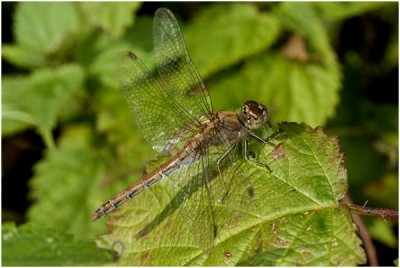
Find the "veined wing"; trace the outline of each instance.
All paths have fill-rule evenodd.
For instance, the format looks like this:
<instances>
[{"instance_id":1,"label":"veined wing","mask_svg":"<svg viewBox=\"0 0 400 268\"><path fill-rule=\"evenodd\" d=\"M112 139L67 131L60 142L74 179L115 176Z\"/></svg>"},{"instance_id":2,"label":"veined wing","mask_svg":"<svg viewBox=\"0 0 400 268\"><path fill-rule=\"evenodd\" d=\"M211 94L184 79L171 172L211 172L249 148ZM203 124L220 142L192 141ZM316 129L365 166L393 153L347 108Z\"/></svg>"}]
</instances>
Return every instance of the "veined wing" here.
<instances>
[{"instance_id":1,"label":"veined wing","mask_svg":"<svg viewBox=\"0 0 400 268\"><path fill-rule=\"evenodd\" d=\"M251 182L254 175L246 173L249 168L247 167L243 156L235 149L225 156L219 167L217 161L233 145L228 143L228 138L223 132L215 131L212 136L216 139L220 139L220 146L206 148L201 152L201 156L199 160L191 164L189 168L183 169L179 171L171 177L170 182L174 195L174 200L179 208L180 213L194 231L193 236L201 249L208 249L215 243L218 238L223 238L227 236L229 232L234 233L243 226L246 222L245 218L249 216L252 212L252 206L255 193L256 194Z\"/></svg>"},{"instance_id":2,"label":"veined wing","mask_svg":"<svg viewBox=\"0 0 400 268\"><path fill-rule=\"evenodd\" d=\"M145 139L152 145L154 150L161 153L173 153L168 150L172 147L178 147L184 143L192 134L191 130L196 131L196 125L192 125L197 121L192 117L182 116L181 111L175 108L180 104L163 90L151 72L146 67L140 59L133 52L125 52L118 55L117 64L117 73L122 89L123 95L127 101L135 122Z\"/></svg>"},{"instance_id":3,"label":"veined wing","mask_svg":"<svg viewBox=\"0 0 400 268\"><path fill-rule=\"evenodd\" d=\"M204 115L208 115L213 111L211 99L207 90L202 80L189 55L181 32L178 24L172 12L165 8L161 8L156 11L153 24L153 31L154 47L157 65L161 80L162 86L168 96L175 99L179 106L176 107L183 115L189 118L192 117L199 118Z\"/></svg>"}]
</instances>

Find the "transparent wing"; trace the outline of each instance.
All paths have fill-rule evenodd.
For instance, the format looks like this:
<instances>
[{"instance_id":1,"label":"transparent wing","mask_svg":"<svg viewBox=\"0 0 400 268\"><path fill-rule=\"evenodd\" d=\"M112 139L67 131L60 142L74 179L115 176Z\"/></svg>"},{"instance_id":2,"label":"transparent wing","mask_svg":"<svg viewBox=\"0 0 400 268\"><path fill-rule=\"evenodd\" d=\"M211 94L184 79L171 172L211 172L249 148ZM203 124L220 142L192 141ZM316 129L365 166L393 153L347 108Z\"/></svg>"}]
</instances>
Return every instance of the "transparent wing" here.
<instances>
[{"instance_id":1,"label":"transparent wing","mask_svg":"<svg viewBox=\"0 0 400 268\"><path fill-rule=\"evenodd\" d=\"M175 99L170 97L162 88L154 76L137 56L131 52L125 52L118 55L117 62L117 73L121 86L123 94L128 104L135 122L145 139L152 145L154 150L161 153L172 154L171 148L177 148L186 142L186 141L196 129L197 125L193 125L198 121L183 116L176 108L178 105Z\"/></svg>"},{"instance_id":2,"label":"transparent wing","mask_svg":"<svg viewBox=\"0 0 400 268\"><path fill-rule=\"evenodd\" d=\"M221 139L222 146L206 148L201 153L200 160L190 165L189 168L183 171L171 180L172 187L175 195L175 200L179 206L179 212L183 216L194 231L193 235L200 248L206 249L212 246L218 237L220 238L233 233L235 228L240 228L245 216L249 213L252 208L252 203L254 196L254 190L252 186L249 173L246 177L243 167L243 159L238 154L237 150L233 150L222 160L219 173L217 161L231 146L227 141L226 136L222 133L215 133L216 138Z\"/></svg>"},{"instance_id":3,"label":"transparent wing","mask_svg":"<svg viewBox=\"0 0 400 268\"><path fill-rule=\"evenodd\" d=\"M128 103L135 121L142 134L157 152L169 155L173 154L197 131L202 119L212 113L212 105L210 96L190 58L177 22L171 11L162 7L155 14L153 29L156 59L160 76L157 77L149 71L136 55L130 52L119 54L117 62L117 73L122 86L123 93Z\"/></svg>"},{"instance_id":4,"label":"transparent wing","mask_svg":"<svg viewBox=\"0 0 400 268\"><path fill-rule=\"evenodd\" d=\"M172 178L171 183L174 194L174 202L176 202L176 207L178 207L178 211L188 225L193 231L193 238L198 246L203 249L206 249L213 244L216 232L216 226L213 207L213 197L210 193L207 182L207 174L209 170L205 168L206 162L206 158L202 157L196 162L192 164L186 170L182 170L177 176Z\"/></svg>"},{"instance_id":5,"label":"transparent wing","mask_svg":"<svg viewBox=\"0 0 400 268\"><path fill-rule=\"evenodd\" d=\"M213 111L211 99L205 86L187 51L183 37L178 24L172 12L165 8L161 8L156 11L154 19L153 28L154 47L157 65L161 81L162 86L168 96L172 97L181 105L175 108L180 109L180 113L189 118L193 117L198 118L204 115L208 115Z\"/></svg>"},{"instance_id":6,"label":"transparent wing","mask_svg":"<svg viewBox=\"0 0 400 268\"><path fill-rule=\"evenodd\" d=\"M227 152L233 144L228 144L228 139L222 131L216 136L223 145L215 148L210 148L209 152L210 156L209 167L210 170L216 170L218 176L214 183L211 184L211 193L214 197L215 215L215 220L218 227L218 236L221 238L228 236L240 229L246 221L245 218L249 216L252 212L253 206L253 201L257 193L252 184L252 179L254 175L251 170L244 156L244 152L241 147L243 141L239 141L236 147L227 154L220 162L219 167L217 162L225 152Z\"/></svg>"}]
</instances>

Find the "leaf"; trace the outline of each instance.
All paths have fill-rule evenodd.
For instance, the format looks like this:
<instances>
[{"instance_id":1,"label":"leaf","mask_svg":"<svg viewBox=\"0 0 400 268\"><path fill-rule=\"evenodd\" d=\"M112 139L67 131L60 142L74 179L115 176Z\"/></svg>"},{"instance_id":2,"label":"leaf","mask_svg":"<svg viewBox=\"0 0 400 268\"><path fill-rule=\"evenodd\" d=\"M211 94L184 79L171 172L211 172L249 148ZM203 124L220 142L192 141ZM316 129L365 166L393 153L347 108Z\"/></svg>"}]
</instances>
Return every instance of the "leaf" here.
<instances>
[{"instance_id":1,"label":"leaf","mask_svg":"<svg viewBox=\"0 0 400 268\"><path fill-rule=\"evenodd\" d=\"M17 5L16 13L14 19L13 30L17 44L7 45L3 46L3 57L10 62L22 68L36 68L51 65L55 66L67 60L65 54L71 51L78 35L82 33L82 26L74 3L36 2L24 2Z\"/></svg>"},{"instance_id":2,"label":"leaf","mask_svg":"<svg viewBox=\"0 0 400 268\"><path fill-rule=\"evenodd\" d=\"M22 97L25 95L26 85L26 77L19 76L11 77L5 76L2 80L2 135L10 135L21 130L30 126L36 125L38 123L34 115L32 115L27 109L23 109L26 107L26 103L24 103L24 99L27 102L25 98Z\"/></svg>"},{"instance_id":3,"label":"leaf","mask_svg":"<svg viewBox=\"0 0 400 268\"><path fill-rule=\"evenodd\" d=\"M30 198L36 202L28 210L28 219L36 225L46 228L57 226L58 230L72 234L76 237L89 239L100 233L104 233L106 229L104 225L91 223L90 216L99 205L125 186L130 184L129 178L131 174L137 175L142 173L142 166L144 161L141 156L149 157L138 149L140 141L136 137L121 144L119 149L114 147L111 142L108 146L102 145L95 131L86 125L72 125L65 129L59 140L59 146L46 152L44 159L37 163L34 167L34 175L30 183Z\"/></svg>"},{"instance_id":4,"label":"leaf","mask_svg":"<svg viewBox=\"0 0 400 268\"><path fill-rule=\"evenodd\" d=\"M119 88L120 84L117 80L116 69L116 59L118 54L124 51L134 51L144 62L151 63L148 67L154 66L154 55L151 36L152 19L148 17L138 17L134 26L127 29L123 38L116 42L112 42L108 41L107 45L101 47L98 54L91 60L89 68L89 74L97 78L106 87L115 88ZM100 41L93 44L90 46L99 46Z\"/></svg>"},{"instance_id":5,"label":"leaf","mask_svg":"<svg viewBox=\"0 0 400 268\"><path fill-rule=\"evenodd\" d=\"M339 100L338 92L340 84L339 81L339 65L336 63L323 64L316 62L303 63L295 61L290 61L275 53L265 53L250 61L241 69L239 74L232 72L228 72L213 79L208 83L209 88L213 88L213 97L217 107L232 108L232 102L238 106L250 96L254 99L262 101L272 112L272 117L274 121L290 121L305 122L312 126L316 126L324 124L328 118L334 115L336 106Z\"/></svg>"},{"instance_id":6,"label":"leaf","mask_svg":"<svg viewBox=\"0 0 400 268\"><path fill-rule=\"evenodd\" d=\"M91 225L90 218L91 211L98 203L102 196L97 197L98 191L93 186L104 177L106 165L111 157L104 149L93 147L91 138L93 134L86 126L75 126L68 129L60 139L60 144L57 148L47 151L44 159L37 163L34 168L35 175L30 182L30 198L36 201L28 210L28 216L31 222L38 226L46 228L57 226L58 230L72 234L76 237L83 238L91 238L97 233L104 231L104 226L99 225L95 226Z\"/></svg>"},{"instance_id":7,"label":"leaf","mask_svg":"<svg viewBox=\"0 0 400 268\"><path fill-rule=\"evenodd\" d=\"M321 128L313 129L306 126L292 123L284 123L280 125L283 131L270 143L255 150L254 143L251 149L263 163L268 163L273 172L268 172L265 168L245 161L242 155L238 156L245 174L255 190L253 205L244 218L231 217L232 209L217 201L216 215L226 215L219 218L223 223L211 248L202 249L193 235L200 231L201 226L189 225L184 216L177 212L169 186L170 181L179 179L179 172L164 180L132 200L127 204L109 215L108 223L111 228L111 233L102 237L97 243L107 247L116 241L123 242L125 250L120 259L119 265L172 265L209 266L258 265L263 266L284 265L288 266L297 265L315 266L344 265L352 266L365 262L365 255L361 246L361 241L356 234L356 228L346 207L342 207L338 202L344 195L347 189L346 171L343 166L343 155L340 151L337 139L326 136ZM226 168L223 177L235 174L234 168ZM188 202L194 202L189 198Z\"/></svg>"},{"instance_id":8,"label":"leaf","mask_svg":"<svg viewBox=\"0 0 400 268\"><path fill-rule=\"evenodd\" d=\"M119 89L112 91L108 89L103 89L96 92L93 97L93 109L97 115L96 120L96 129L106 136L108 144L114 146L117 151L111 164L112 165L108 171L111 177L120 177L125 180L127 184L132 183L143 174L143 163L156 156L149 143L143 142L143 138L138 128L136 127L128 106ZM136 178L133 180L126 180L132 177ZM105 198L109 198L113 192ZM99 188L105 188L103 186Z\"/></svg>"},{"instance_id":9,"label":"leaf","mask_svg":"<svg viewBox=\"0 0 400 268\"><path fill-rule=\"evenodd\" d=\"M70 266L99 265L112 261L112 256L108 250L97 248L93 242L85 241L74 241L71 235L52 230L35 227L31 224L22 225L17 228L14 223L3 223L2 228L2 264L5 266Z\"/></svg>"},{"instance_id":10,"label":"leaf","mask_svg":"<svg viewBox=\"0 0 400 268\"><path fill-rule=\"evenodd\" d=\"M281 23L290 30L300 34L305 37L310 44L324 61L331 60L334 58L334 54L329 42L329 38L320 18L317 15L312 3L300 2L284 2L275 9L274 13Z\"/></svg>"},{"instance_id":11,"label":"leaf","mask_svg":"<svg viewBox=\"0 0 400 268\"><path fill-rule=\"evenodd\" d=\"M15 26L14 31L16 40L18 44L29 49L34 52L41 54L46 54L54 52L67 42L69 35L79 30L80 22L74 3L62 2L23 2L18 4L15 16Z\"/></svg>"},{"instance_id":12,"label":"leaf","mask_svg":"<svg viewBox=\"0 0 400 268\"><path fill-rule=\"evenodd\" d=\"M285 2L279 5L273 12L282 24L289 30L293 31L293 36L276 52L274 48L262 53L249 60L238 70L231 70L213 77L207 84L212 90L215 106L223 108L233 108L240 105L250 97L261 101L269 107L272 112L273 119L277 121L288 121L303 122L313 126L323 125L328 119L334 115L336 107L339 101L339 92L341 84L340 66L336 59L321 21L310 4L304 3Z\"/></svg>"},{"instance_id":13,"label":"leaf","mask_svg":"<svg viewBox=\"0 0 400 268\"><path fill-rule=\"evenodd\" d=\"M2 116L3 124L2 131L3 135L9 135L32 125L37 126L40 133L46 140L52 130L55 126L61 113L65 113L65 108L67 104L73 100L73 96L83 87L83 70L77 65L69 64L56 69L38 69L29 76L17 77L8 77L4 78L2 83L3 87L2 94L3 105L2 110Z\"/></svg>"},{"instance_id":14,"label":"leaf","mask_svg":"<svg viewBox=\"0 0 400 268\"><path fill-rule=\"evenodd\" d=\"M371 223L368 227L368 231L372 238L381 242L389 247L393 248L397 248L398 244L398 240L390 225L383 219L377 218L373 218Z\"/></svg>"},{"instance_id":15,"label":"leaf","mask_svg":"<svg viewBox=\"0 0 400 268\"><path fill-rule=\"evenodd\" d=\"M369 12L376 9L390 5L393 5L392 8L396 8L394 3L380 2L316 2L312 4L314 4L321 13L321 16L334 20L344 20L344 19L360 15L364 13Z\"/></svg>"},{"instance_id":16,"label":"leaf","mask_svg":"<svg viewBox=\"0 0 400 268\"><path fill-rule=\"evenodd\" d=\"M21 45L3 45L2 48L2 55L5 59L19 67L35 68L36 67L44 66L46 63L45 55L32 51L32 50Z\"/></svg>"},{"instance_id":17,"label":"leaf","mask_svg":"<svg viewBox=\"0 0 400 268\"><path fill-rule=\"evenodd\" d=\"M213 5L204 9L188 26L184 28L184 37L187 42L187 46L190 54L202 77L206 78L214 73L232 65L236 64L248 56L254 55L270 46L276 40L279 28L277 22L273 17L258 11L254 5L242 4L235 3L230 5ZM222 7L225 11L220 13Z\"/></svg>"},{"instance_id":18,"label":"leaf","mask_svg":"<svg viewBox=\"0 0 400 268\"><path fill-rule=\"evenodd\" d=\"M138 2L82 2L80 4L87 20L94 26L103 28L107 32L111 33L115 37L120 37L123 33L126 27L132 25L134 21L133 13L142 5Z\"/></svg>"},{"instance_id":19,"label":"leaf","mask_svg":"<svg viewBox=\"0 0 400 268\"><path fill-rule=\"evenodd\" d=\"M118 89L119 85L116 74L116 55L122 51L128 50L128 46L122 43L114 43L113 45L105 49L95 56L92 60L88 70L90 75L91 75L100 81L102 85L108 89L111 88Z\"/></svg>"}]
</instances>

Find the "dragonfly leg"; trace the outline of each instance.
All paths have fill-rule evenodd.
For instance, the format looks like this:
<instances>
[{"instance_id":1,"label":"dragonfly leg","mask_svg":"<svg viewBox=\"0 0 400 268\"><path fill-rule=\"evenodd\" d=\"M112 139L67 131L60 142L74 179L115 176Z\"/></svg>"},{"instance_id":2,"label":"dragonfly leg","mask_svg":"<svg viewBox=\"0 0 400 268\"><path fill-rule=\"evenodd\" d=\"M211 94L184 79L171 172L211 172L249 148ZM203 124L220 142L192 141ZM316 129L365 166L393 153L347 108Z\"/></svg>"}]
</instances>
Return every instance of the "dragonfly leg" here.
<instances>
[{"instance_id":1,"label":"dragonfly leg","mask_svg":"<svg viewBox=\"0 0 400 268\"><path fill-rule=\"evenodd\" d=\"M222 160L236 147L240 140L239 140L233 144L217 161L217 165L218 171L221 177L223 184L224 187L227 195L228 192L228 189L223 178L222 171L221 173L221 168L220 168Z\"/></svg>"},{"instance_id":2,"label":"dragonfly leg","mask_svg":"<svg viewBox=\"0 0 400 268\"><path fill-rule=\"evenodd\" d=\"M245 135L244 141L245 153L245 159L250 162L254 163L258 165L266 168L270 172L272 172L271 168L267 165L268 164L263 163L250 159L249 155L248 146L248 135ZM264 142L267 142L257 136L255 136L256 137ZM254 137L253 135L252 136Z\"/></svg>"},{"instance_id":3,"label":"dragonfly leg","mask_svg":"<svg viewBox=\"0 0 400 268\"><path fill-rule=\"evenodd\" d=\"M252 132L251 131L247 132L253 137L259 141L264 143L268 143L269 142L278 136L282 131L283 130L278 130L268 137L266 138L268 139L264 139L258 136Z\"/></svg>"},{"instance_id":4,"label":"dragonfly leg","mask_svg":"<svg viewBox=\"0 0 400 268\"><path fill-rule=\"evenodd\" d=\"M239 141L239 140L233 144L221 157L217 160L218 169L220 170L220 165L223 159L236 147Z\"/></svg>"}]
</instances>

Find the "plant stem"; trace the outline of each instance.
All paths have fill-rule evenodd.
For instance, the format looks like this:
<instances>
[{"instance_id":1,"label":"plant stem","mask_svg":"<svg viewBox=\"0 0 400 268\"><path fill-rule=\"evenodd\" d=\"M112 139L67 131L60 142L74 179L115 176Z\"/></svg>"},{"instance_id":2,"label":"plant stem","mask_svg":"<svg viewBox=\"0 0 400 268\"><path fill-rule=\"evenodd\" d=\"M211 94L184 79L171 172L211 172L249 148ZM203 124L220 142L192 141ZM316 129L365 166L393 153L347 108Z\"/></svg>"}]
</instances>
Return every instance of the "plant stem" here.
<instances>
[{"instance_id":1,"label":"plant stem","mask_svg":"<svg viewBox=\"0 0 400 268\"><path fill-rule=\"evenodd\" d=\"M398 218L399 216L398 210L379 208L373 208L362 206L357 205L343 202L342 204L347 206L351 211L353 213L361 215L372 216L379 216L385 218L383 217Z\"/></svg>"},{"instance_id":2,"label":"plant stem","mask_svg":"<svg viewBox=\"0 0 400 268\"><path fill-rule=\"evenodd\" d=\"M343 205L348 207L352 213L352 218L359 228L359 232L360 236L363 241L366 251L369 263L372 266L379 266L378 260L376 255L376 251L371 239L365 226L362 220L359 215L373 216L388 217L398 217L398 211L390 209L375 208L371 208L363 206L355 205L352 201L348 194L339 202Z\"/></svg>"}]
</instances>

